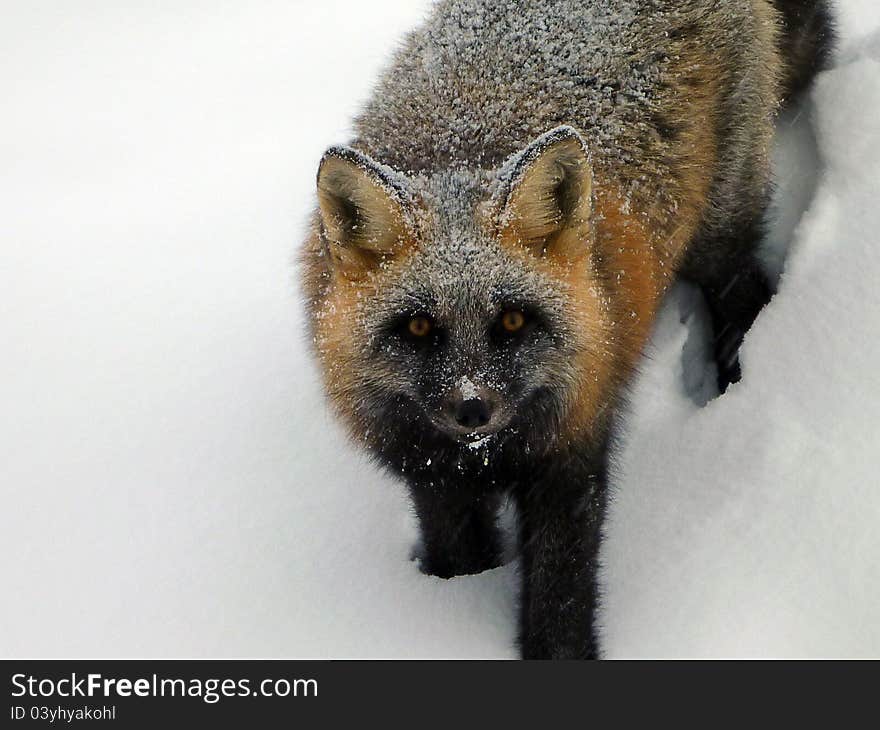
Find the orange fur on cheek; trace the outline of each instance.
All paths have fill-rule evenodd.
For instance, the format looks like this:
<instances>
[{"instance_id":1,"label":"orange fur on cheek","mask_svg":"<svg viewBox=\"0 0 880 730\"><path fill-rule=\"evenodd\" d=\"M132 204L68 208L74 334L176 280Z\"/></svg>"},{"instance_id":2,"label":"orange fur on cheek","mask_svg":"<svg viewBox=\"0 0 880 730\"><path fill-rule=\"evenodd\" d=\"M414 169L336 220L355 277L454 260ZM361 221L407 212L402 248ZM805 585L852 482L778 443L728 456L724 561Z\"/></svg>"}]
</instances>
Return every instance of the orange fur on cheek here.
<instances>
[{"instance_id":1,"label":"orange fur on cheek","mask_svg":"<svg viewBox=\"0 0 880 730\"><path fill-rule=\"evenodd\" d=\"M612 324L610 320L608 302L604 300L596 275L587 258L581 271L573 273L567 282L571 295L570 304L572 317L581 327L582 335L578 350L576 368L578 379L571 401L568 418L563 427L563 438L576 436L582 432L592 430L602 411L603 396L607 392L613 377L614 356Z\"/></svg>"},{"instance_id":2,"label":"orange fur on cheek","mask_svg":"<svg viewBox=\"0 0 880 730\"><path fill-rule=\"evenodd\" d=\"M354 375L360 370L356 367L357 355L357 339L354 335L357 329L357 322L359 301L366 297L375 297L378 290L374 277L366 277L359 280L352 280L341 274L335 274L326 296L316 314L315 329L315 343L326 391L330 397L332 404L355 434L359 435L359 427L352 395L358 389Z\"/></svg>"},{"instance_id":3,"label":"orange fur on cheek","mask_svg":"<svg viewBox=\"0 0 880 730\"><path fill-rule=\"evenodd\" d=\"M364 367L378 368L377 363L364 364L362 351L366 335L360 318L366 303L377 301L390 284L400 276L401 269L406 266L413 249L409 247L405 252L392 259L387 259L381 267L362 272L354 278L349 271L330 271L326 290L316 310L314 322L314 341L326 390L335 409L345 422L356 439L363 439L367 426L358 415L359 398L363 387Z\"/></svg>"},{"instance_id":4,"label":"orange fur on cheek","mask_svg":"<svg viewBox=\"0 0 880 730\"><path fill-rule=\"evenodd\" d=\"M595 253L602 273L594 271L588 260L579 268L572 268L565 278L571 297L572 314L582 325L585 337L579 349L577 369L580 376L562 437L574 439L585 433L593 433L610 413L620 388L630 376L649 336L659 303L669 281L663 262L654 247L645 224L616 200L609 204L609 198L600 194L596 199L594 219Z\"/></svg>"}]
</instances>

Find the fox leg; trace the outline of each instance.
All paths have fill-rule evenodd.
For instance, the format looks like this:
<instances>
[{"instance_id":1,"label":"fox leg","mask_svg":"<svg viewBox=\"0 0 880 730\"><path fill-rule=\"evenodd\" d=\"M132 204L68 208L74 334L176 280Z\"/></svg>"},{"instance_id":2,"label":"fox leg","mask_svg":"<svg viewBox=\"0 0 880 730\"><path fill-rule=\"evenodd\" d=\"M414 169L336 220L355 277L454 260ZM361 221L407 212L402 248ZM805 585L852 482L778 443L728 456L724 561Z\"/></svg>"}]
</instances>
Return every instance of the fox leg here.
<instances>
[{"instance_id":1,"label":"fox leg","mask_svg":"<svg viewBox=\"0 0 880 730\"><path fill-rule=\"evenodd\" d=\"M761 310L770 301L771 293L766 277L755 260L750 258L741 262L735 271L730 272L725 283L723 279L719 282L703 286L703 291L712 316L719 391L724 394L730 384L738 382L741 378L739 351L745 335Z\"/></svg>"},{"instance_id":2,"label":"fox leg","mask_svg":"<svg viewBox=\"0 0 880 730\"><path fill-rule=\"evenodd\" d=\"M681 274L699 285L703 293L712 318L715 356L718 369L718 386L721 393L725 392L729 385L742 379L738 353L744 337L759 313L772 297L771 287L758 259L756 253L763 234L763 214L722 234L701 239L691 248Z\"/></svg>"},{"instance_id":3,"label":"fox leg","mask_svg":"<svg viewBox=\"0 0 880 730\"><path fill-rule=\"evenodd\" d=\"M550 475L529 486L518 489L516 494L520 515L520 543L523 579L520 619L520 644L523 659L594 659L599 656L593 622L597 596L596 575L600 530L605 508L605 480L603 467L571 469L570 465L561 472Z\"/></svg>"},{"instance_id":4,"label":"fox leg","mask_svg":"<svg viewBox=\"0 0 880 730\"><path fill-rule=\"evenodd\" d=\"M421 542L416 552L422 572L443 578L481 573L501 565L502 549L500 535L496 524L498 503L497 495L475 493L462 484L432 483L428 485L409 485L420 526Z\"/></svg>"}]
</instances>

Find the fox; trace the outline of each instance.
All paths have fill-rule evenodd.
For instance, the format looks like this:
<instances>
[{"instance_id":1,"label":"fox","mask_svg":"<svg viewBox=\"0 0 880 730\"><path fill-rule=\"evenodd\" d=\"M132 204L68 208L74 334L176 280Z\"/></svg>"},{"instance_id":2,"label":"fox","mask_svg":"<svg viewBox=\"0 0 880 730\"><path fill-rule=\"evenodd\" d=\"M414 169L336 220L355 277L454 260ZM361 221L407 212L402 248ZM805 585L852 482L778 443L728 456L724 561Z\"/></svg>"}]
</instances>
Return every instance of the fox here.
<instances>
[{"instance_id":1,"label":"fox","mask_svg":"<svg viewBox=\"0 0 880 730\"><path fill-rule=\"evenodd\" d=\"M742 377L738 353L745 334L772 294L759 255L771 197L771 149L779 111L804 92L832 55L835 33L831 10L824 0L534 0L498 3L485 0L440 0L397 49L354 123L353 139L327 150L318 165L315 208L299 258L310 342L329 402L355 443L406 486L419 526L418 563L422 573L446 579L495 569L505 558L498 513L504 499L516 505L520 589L517 645L523 659L593 659L602 657L596 614L600 597L597 569L615 427L665 293L679 277L701 288L711 317L720 394Z\"/></svg>"}]
</instances>

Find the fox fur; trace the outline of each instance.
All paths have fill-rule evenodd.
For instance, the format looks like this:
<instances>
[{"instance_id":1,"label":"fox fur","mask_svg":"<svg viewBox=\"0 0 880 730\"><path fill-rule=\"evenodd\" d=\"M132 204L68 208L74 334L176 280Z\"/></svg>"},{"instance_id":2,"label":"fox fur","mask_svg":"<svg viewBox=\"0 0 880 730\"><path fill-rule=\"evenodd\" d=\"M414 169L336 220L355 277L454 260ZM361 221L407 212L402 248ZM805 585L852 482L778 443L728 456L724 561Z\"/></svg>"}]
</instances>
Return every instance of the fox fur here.
<instances>
[{"instance_id":1,"label":"fox fur","mask_svg":"<svg viewBox=\"0 0 880 730\"><path fill-rule=\"evenodd\" d=\"M301 259L312 341L330 401L355 438L383 465L407 483L421 527L420 563L425 572L447 578L497 567L502 554L495 521L500 496L512 495L518 506L522 578L519 645L525 658L592 658L600 654L592 615L598 598L595 582L596 555L606 498L607 451L613 418L644 347L661 299L677 275L701 285L713 316L721 391L739 378L738 346L771 290L755 258L768 203L774 122L782 105L805 88L827 59L834 38L828 9L822 0L523 0L517 3L441 0L424 25L406 38L358 119L350 145L328 149L318 172L318 206Z\"/></svg>"}]
</instances>

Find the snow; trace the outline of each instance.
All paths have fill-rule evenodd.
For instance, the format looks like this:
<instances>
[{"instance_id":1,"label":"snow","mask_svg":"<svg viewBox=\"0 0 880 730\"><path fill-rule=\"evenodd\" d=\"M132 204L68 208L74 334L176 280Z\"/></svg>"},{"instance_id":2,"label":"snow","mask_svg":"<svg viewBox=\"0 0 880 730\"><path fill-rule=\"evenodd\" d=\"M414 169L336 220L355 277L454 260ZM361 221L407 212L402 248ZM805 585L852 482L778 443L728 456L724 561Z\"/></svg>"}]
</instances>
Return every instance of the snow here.
<instances>
[{"instance_id":1,"label":"snow","mask_svg":"<svg viewBox=\"0 0 880 730\"><path fill-rule=\"evenodd\" d=\"M462 399L475 399L478 395L478 391L474 383L466 376L461 378L458 384L458 387L461 393Z\"/></svg>"},{"instance_id":2,"label":"snow","mask_svg":"<svg viewBox=\"0 0 880 730\"><path fill-rule=\"evenodd\" d=\"M421 17L428 3L305 3L204 3L170 3L19 3L4 9L0 74L7 110L0 120L0 218L2 222L0 420L0 560L5 598L0 609L0 656L514 657L516 565L448 582L422 576L409 558L416 527L402 489L351 447L326 411L305 345L292 260L313 203L316 165L327 147L351 137L347 127L397 36ZM759 319L743 347L744 381L713 401L704 342L706 318L693 292L681 286L665 307L638 383L614 475L614 496L603 553L603 637L608 656L880 656L880 398L876 235L880 227L880 10L872 0L840 0L845 45L840 66L822 77L808 106L782 121L777 153L778 218L767 250L768 267L785 270L777 296Z\"/></svg>"}]
</instances>

